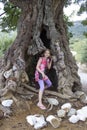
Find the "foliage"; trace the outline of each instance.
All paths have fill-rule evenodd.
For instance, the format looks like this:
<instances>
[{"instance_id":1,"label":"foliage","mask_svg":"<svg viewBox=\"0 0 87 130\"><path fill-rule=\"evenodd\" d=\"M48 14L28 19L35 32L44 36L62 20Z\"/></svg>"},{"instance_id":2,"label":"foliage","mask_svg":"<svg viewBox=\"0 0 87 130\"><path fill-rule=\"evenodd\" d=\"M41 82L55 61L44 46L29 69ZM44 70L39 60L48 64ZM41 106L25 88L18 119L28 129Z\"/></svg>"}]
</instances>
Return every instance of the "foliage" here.
<instances>
[{"instance_id":1,"label":"foliage","mask_svg":"<svg viewBox=\"0 0 87 130\"><path fill-rule=\"evenodd\" d=\"M80 10L78 12L79 15L83 13L83 12L87 12L87 0L77 0L78 3L81 3Z\"/></svg>"},{"instance_id":2,"label":"foliage","mask_svg":"<svg viewBox=\"0 0 87 130\"><path fill-rule=\"evenodd\" d=\"M63 17L66 24L67 35L68 39L72 38L73 36L72 32L68 30L70 29L69 28L73 26L73 22L69 21L69 19L65 14L64 17Z\"/></svg>"},{"instance_id":3,"label":"foliage","mask_svg":"<svg viewBox=\"0 0 87 130\"><path fill-rule=\"evenodd\" d=\"M70 47L71 50L76 52L75 58L78 62L83 63L87 63L87 39L86 38L78 39L80 38L75 39L73 38L71 42Z\"/></svg>"},{"instance_id":4,"label":"foliage","mask_svg":"<svg viewBox=\"0 0 87 130\"><path fill-rule=\"evenodd\" d=\"M65 0L65 7L66 7L72 3L72 0Z\"/></svg>"},{"instance_id":5,"label":"foliage","mask_svg":"<svg viewBox=\"0 0 87 130\"><path fill-rule=\"evenodd\" d=\"M0 26L1 26L3 31L6 31L15 30L17 26L17 22L21 12L21 10L17 7L13 5L7 0L1 0L1 3L2 1L4 5L4 9L5 13L4 11L5 15L4 16L0 18L1 24L0 22ZM84 11L87 11L87 7L86 9L87 5L87 0L73 0L77 3L78 3L82 2L81 7L82 8L83 6L83 11L81 11L80 10L79 14L83 12ZM72 0L65 0L65 7L66 7L72 3ZM68 22L67 24L69 24Z\"/></svg>"},{"instance_id":6,"label":"foliage","mask_svg":"<svg viewBox=\"0 0 87 130\"><path fill-rule=\"evenodd\" d=\"M87 29L87 27L84 27L81 23L80 21L76 21L78 22L74 22L74 26L71 26L69 29L69 31L71 31L73 35L73 36L70 40L70 48L72 51L76 51L77 53L75 56L75 57L78 62L85 63L87 62L87 40L83 35L83 31L84 33Z\"/></svg>"},{"instance_id":7,"label":"foliage","mask_svg":"<svg viewBox=\"0 0 87 130\"><path fill-rule=\"evenodd\" d=\"M85 26L87 25L87 18L85 21L84 19L81 23Z\"/></svg>"},{"instance_id":8,"label":"foliage","mask_svg":"<svg viewBox=\"0 0 87 130\"><path fill-rule=\"evenodd\" d=\"M87 36L87 32L84 32L83 34L86 38Z\"/></svg>"},{"instance_id":9,"label":"foliage","mask_svg":"<svg viewBox=\"0 0 87 130\"><path fill-rule=\"evenodd\" d=\"M87 31L87 26L83 26L83 24L81 24L81 21L77 21L73 23L74 26L69 27L69 31L73 34L73 38L70 40L75 39L80 39L78 40L83 39L85 38L83 34L83 33Z\"/></svg>"},{"instance_id":10,"label":"foliage","mask_svg":"<svg viewBox=\"0 0 87 130\"><path fill-rule=\"evenodd\" d=\"M0 18L0 24L2 31L10 32L11 30L15 30L17 27L17 22L20 15L21 10L17 7L13 6L10 2L4 1L4 13L2 14L6 14L4 16Z\"/></svg>"},{"instance_id":11,"label":"foliage","mask_svg":"<svg viewBox=\"0 0 87 130\"><path fill-rule=\"evenodd\" d=\"M79 11L78 10L78 15L83 14L81 13L86 12L87 14L87 0L76 0L76 2L80 3L81 1L81 5ZM87 19L86 19L82 21L82 24L85 26L87 26ZM87 31L82 34L87 38Z\"/></svg>"},{"instance_id":12,"label":"foliage","mask_svg":"<svg viewBox=\"0 0 87 130\"><path fill-rule=\"evenodd\" d=\"M16 31L14 32L10 32L9 34L4 32L0 32L0 56L2 56L5 51L11 44L11 42L12 44L16 36Z\"/></svg>"},{"instance_id":13,"label":"foliage","mask_svg":"<svg viewBox=\"0 0 87 130\"><path fill-rule=\"evenodd\" d=\"M83 20L82 23L86 28L87 24L87 19L85 20ZM87 39L87 30L83 32L83 34Z\"/></svg>"},{"instance_id":14,"label":"foliage","mask_svg":"<svg viewBox=\"0 0 87 130\"><path fill-rule=\"evenodd\" d=\"M77 52L77 55L75 56L76 60L82 63L87 63L87 39L79 41L74 44L73 45L73 50Z\"/></svg>"}]
</instances>

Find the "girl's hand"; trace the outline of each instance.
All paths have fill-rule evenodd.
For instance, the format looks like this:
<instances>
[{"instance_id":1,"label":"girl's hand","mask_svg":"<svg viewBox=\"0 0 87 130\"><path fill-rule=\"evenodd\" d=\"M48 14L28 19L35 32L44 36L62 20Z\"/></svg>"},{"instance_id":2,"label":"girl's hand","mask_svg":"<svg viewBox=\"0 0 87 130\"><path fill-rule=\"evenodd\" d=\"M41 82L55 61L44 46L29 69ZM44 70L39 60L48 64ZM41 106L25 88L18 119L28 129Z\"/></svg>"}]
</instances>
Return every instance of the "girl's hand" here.
<instances>
[{"instance_id":1,"label":"girl's hand","mask_svg":"<svg viewBox=\"0 0 87 130\"><path fill-rule=\"evenodd\" d=\"M43 71L42 76L44 79L46 76Z\"/></svg>"}]
</instances>

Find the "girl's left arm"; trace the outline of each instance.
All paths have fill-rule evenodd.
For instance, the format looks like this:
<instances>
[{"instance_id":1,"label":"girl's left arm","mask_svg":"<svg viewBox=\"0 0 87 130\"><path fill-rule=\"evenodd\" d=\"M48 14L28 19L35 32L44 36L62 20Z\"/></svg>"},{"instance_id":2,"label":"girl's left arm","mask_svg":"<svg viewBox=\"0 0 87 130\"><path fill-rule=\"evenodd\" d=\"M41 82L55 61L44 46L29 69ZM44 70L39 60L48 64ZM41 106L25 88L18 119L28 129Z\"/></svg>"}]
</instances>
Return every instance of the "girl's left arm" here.
<instances>
[{"instance_id":1,"label":"girl's left arm","mask_svg":"<svg viewBox=\"0 0 87 130\"><path fill-rule=\"evenodd\" d=\"M50 58L49 60L48 58L47 65L48 69L50 69L52 64L52 58Z\"/></svg>"}]
</instances>

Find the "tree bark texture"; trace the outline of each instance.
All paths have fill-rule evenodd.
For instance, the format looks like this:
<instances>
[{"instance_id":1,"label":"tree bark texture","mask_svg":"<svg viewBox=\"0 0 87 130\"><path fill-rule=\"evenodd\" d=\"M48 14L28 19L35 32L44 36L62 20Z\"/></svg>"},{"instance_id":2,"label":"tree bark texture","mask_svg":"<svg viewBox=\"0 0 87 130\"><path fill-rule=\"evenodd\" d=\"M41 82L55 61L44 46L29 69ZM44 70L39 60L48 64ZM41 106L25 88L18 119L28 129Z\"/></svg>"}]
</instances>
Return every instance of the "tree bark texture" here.
<instances>
[{"instance_id":1,"label":"tree bark texture","mask_svg":"<svg viewBox=\"0 0 87 130\"><path fill-rule=\"evenodd\" d=\"M22 11L21 14L20 18L18 22L17 32L17 36L14 42L6 52L4 56L4 68L5 68L1 73L1 75L3 75L5 71L11 70L12 69L13 74L10 78L13 81L17 83L13 85L16 86L16 87L22 83L20 82L27 82L32 80L31 76L31 69L33 72L33 79L34 77L35 65L33 62L34 59L36 59L37 55L41 52L46 48L48 48L52 51L53 57L53 71L55 72L54 76L52 72L50 72L51 76L51 78L54 78L56 73L56 80L55 78L56 83L53 83L57 85L57 89L60 93L73 94L74 91L81 90L81 86L80 79L77 73L78 69L76 62L70 51L69 46L69 42L67 36L66 25L63 18L63 14L64 0L14 0L10 0L14 5L20 7ZM21 81L22 78L20 78L23 74L27 76L25 76L25 80ZM7 80L9 79L5 79L6 82L5 82L4 86L6 86ZM15 68L16 68L14 73L13 69L14 67ZM28 79L29 76L29 81Z\"/></svg>"}]
</instances>

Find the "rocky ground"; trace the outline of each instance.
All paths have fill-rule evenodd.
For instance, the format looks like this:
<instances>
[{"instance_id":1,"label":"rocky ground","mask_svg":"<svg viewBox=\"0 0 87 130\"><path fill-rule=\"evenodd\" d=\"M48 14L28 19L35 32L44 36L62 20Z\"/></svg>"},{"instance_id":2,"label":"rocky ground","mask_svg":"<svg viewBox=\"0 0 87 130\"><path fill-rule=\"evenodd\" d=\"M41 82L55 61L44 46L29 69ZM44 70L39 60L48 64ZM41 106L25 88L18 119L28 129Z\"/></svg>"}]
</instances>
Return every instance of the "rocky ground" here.
<instances>
[{"instance_id":1,"label":"rocky ground","mask_svg":"<svg viewBox=\"0 0 87 130\"><path fill-rule=\"evenodd\" d=\"M26 118L27 115L40 114L44 115L45 119L48 115L56 115L57 109L59 109L62 104L65 103L70 102L67 100L58 99L60 104L58 106L54 106L52 110L51 111L43 110L42 110L36 106L37 102L37 95L36 95L32 98L30 99L32 100L28 99L27 100L22 97L20 96L22 95L15 95L17 99L17 102L14 102L11 107L12 112L10 116L11 117L3 117L5 118L0 117L1 118L0 121L0 130L34 130L34 128L27 123ZM87 119L85 122L79 121L78 123L74 124L73 124L68 121L68 117L66 116L64 119L63 117L60 127L55 130L59 130L86 130L87 128ZM87 74L82 72L83 71L79 71L79 73L81 77L81 81L83 84L83 89L86 93L87 92L87 88L86 84L87 84L86 80L87 78L86 79ZM71 101L72 106L77 109L78 109L85 105L83 104L81 104L79 100L73 102ZM54 129L50 123L46 123L48 124L43 128L41 129L44 130L52 130ZM47 108L48 104L45 102L44 102ZM0 115L3 116L1 113Z\"/></svg>"},{"instance_id":2,"label":"rocky ground","mask_svg":"<svg viewBox=\"0 0 87 130\"><path fill-rule=\"evenodd\" d=\"M26 118L27 115L40 114L44 115L44 117L47 117L49 115L56 115L56 110L57 112L58 107L54 106L53 110L52 110L48 112L47 110L43 110L39 109L36 105L36 97L33 98L35 99L25 101L23 98L22 101L20 97L18 100L19 100L19 105L17 106L14 102L11 108L12 112L11 116L8 118L6 118L6 117L0 120L0 130L34 130L34 128L27 123ZM79 121L78 123L74 124L73 124L68 121L68 117L64 117L66 118L63 118L61 124L59 128L56 129L59 130L57 129L62 130L86 130L87 128L87 119L85 122ZM79 101L75 101L73 104L72 102L70 103L74 106L73 107L77 108L77 109L82 107L82 105ZM50 123L48 123L46 127L45 125L44 129L43 127L42 130L52 130L54 129ZM47 106L46 102L45 105ZM62 101L61 105L63 103ZM68 101L63 101L66 102ZM29 106L30 104L30 108ZM60 105L59 106L60 108Z\"/></svg>"}]
</instances>

